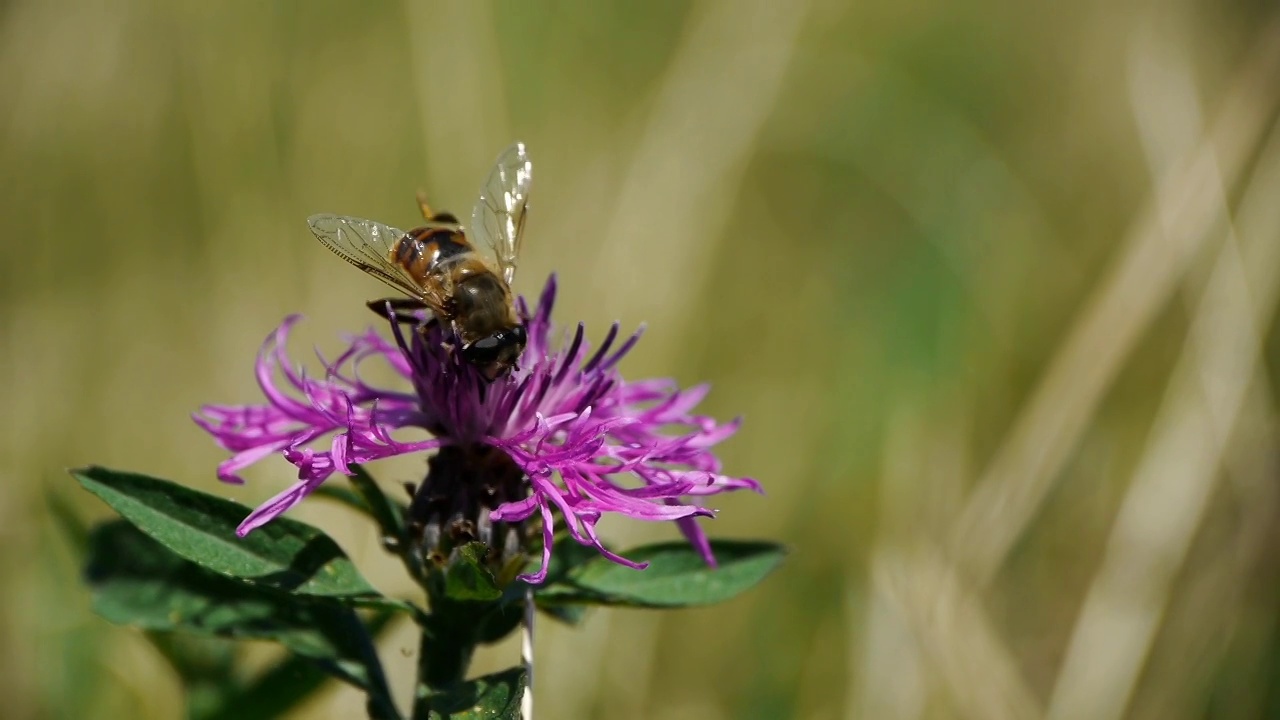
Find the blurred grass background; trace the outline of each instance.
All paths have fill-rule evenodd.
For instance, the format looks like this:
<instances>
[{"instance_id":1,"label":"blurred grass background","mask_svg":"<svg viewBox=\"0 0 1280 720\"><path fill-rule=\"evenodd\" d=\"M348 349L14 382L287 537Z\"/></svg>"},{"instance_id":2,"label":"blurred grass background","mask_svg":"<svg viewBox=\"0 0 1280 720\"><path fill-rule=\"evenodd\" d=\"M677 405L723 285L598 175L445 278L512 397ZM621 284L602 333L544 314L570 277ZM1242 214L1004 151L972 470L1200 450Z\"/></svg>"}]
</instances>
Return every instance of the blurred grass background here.
<instances>
[{"instance_id":1,"label":"blurred grass background","mask_svg":"<svg viewBox=\"0 0 1280 720\"><path fill-rule=\"evenodd\" d=\"M46 510L46 492L65 493L87 515L106 510L72 487L62 468L93 462L162 475L253 504L277 492L290 477L284 461L265 462L243 489L217 485L212 468L225 456L187 418L201 403L258 401L250 367L260 342L288 312L307 313L295 355L372 323L362 303L384 291L319 247L302 222L312 212L340 212L411 225L419 187L439 206L467 213L492 158L514 138L529 143L537 176L518 290L534 293L551 270L562 277L559 321L585 320L597 339L612 319L651 328L623 372L714 383L707 411L748 421L723 452L729 472L760 477L769 495L723 497L713 535L779 537L795 549L784 569L753 593L721 608L665 613L597 611L578 632L544 624L537 645L539 716L552 718L1183 719L1280 717L1280 612L1276 301L1280 280L1280 12L1272 2L932 1L655 2L241 3L10 0L0 5L0 204L4 217L0 374L0 690L6 718L178 717L178 681L146 641L91 615L73 557ZM364 524L320 502L295 513L332 531L386 590L408 592ZM361 697L336 687L295 713L296 717L356 717ZM384 658L403 695L416 642L404 631L384 644ZM608 526L619 545L675 535L671 527ZM479 657L477 672L514 663L519 651L508 643ZM375 470L388 482L420 473L417 461Z\"/></svg>"}]
</instances>

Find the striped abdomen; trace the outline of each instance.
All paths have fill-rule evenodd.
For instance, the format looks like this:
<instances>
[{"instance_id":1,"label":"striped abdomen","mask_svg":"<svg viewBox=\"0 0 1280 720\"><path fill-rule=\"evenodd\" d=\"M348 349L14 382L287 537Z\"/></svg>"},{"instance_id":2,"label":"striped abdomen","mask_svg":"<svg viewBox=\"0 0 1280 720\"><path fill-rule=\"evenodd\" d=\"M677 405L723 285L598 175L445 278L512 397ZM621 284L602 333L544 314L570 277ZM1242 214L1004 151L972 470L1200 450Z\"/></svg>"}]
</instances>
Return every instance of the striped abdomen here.
<instances>
[{"instance_id":1,"label":"striped abdomen","mask_svg":"<svg viewBox=\"0 0 1280 720\"><path fill-rule=\"evenodd\" d=\"M423 227L406 233L390 252L390 260L411 275L424 290L424 298L441 319L452 322L464 341L469 344L519 325L509 288L481 259L461 231L450 228L431 228Z\"/></svg>"},{"instance_id":2,"label":"striped abdomen","mask_svg":"<svg viewBox=\"0 0 1280 720\"><path fill-rule=\"evenodd\" d=\"M474 262L472 247L461 232L447 228L428 228L424 227L410 231L403 236L392 250L389 259L407 272L425 288L439 283L439 274L455 263Z\"/></svg>"}]
</instances>

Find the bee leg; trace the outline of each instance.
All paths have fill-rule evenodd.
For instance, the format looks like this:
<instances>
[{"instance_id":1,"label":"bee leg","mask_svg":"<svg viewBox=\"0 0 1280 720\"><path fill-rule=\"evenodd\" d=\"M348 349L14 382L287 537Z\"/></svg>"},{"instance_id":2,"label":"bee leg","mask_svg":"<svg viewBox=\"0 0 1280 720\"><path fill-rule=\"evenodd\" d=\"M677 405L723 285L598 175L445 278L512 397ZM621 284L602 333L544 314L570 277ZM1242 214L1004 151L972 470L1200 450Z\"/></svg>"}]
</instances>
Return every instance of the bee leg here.
<instances>
[{"instance_id":1,"label":"bee leg","mask_svg":"<svg viewBox=\"0 0 1280 720\"><path fill-rule=\"evenodd\" d=\"M424 338L428 338L431 329L438 324L438 320L433 315L424 322L419 322L414 329Z\"/></svg>"},{"instance_id":2,"label":"bee leg","mask_svg":"<svg viewBox=\"0 0 1280 720\"><path fill-rule=\"evenodd\" d=\"M367 306L376 314L385 319L407 324L417 325L422 323L422 318L418 313L422 310L428 308L425 304L418 300L410 298L387 298L367 302Z\"/></svg>"},{"instance_id":3,"label":"bee leg","mask_svg":"<svg viewBox=\"0 0 1280 720\"><path fill-rule=\"evenodd\" d=\"M457 352L462 348L463 344L457 328L454 324L450 323L441 325L442 333L441 346L449 353ZM423 330L425 333L428 326L424 326Z\"/></svg>"}]
</instances>

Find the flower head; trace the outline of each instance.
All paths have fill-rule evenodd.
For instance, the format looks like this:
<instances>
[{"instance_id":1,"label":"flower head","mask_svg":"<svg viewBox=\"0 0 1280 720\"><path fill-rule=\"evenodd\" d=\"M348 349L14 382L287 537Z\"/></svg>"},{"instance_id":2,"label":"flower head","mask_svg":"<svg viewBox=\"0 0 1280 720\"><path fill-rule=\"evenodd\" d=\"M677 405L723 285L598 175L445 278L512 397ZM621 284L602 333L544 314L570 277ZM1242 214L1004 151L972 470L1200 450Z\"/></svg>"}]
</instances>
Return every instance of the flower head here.
<instances>
[{"instance_id":1,"label":"flower head","mask_svg":"<svg viewBox=\"0 0 1280 720\"><path fill-rule=\"evenodd\" d=\"M550 315L557 286L552 276L532 313L521 297L516 305L529 337L517 370L490 383L459 355L452 338L436 323L411 329L392 321L392 342L371 331L349 338L350 347L330 363L322 357L324 377L312 378L292 365L284 347L298 316L291 316L267 339L256 363L257 380L268 402L262 405L204 407L194 420L234 455L218 467L219 479L238 484L244 467L279 452L298 469L298 482L250 513L237 530L242 536L285 512L336 472L351 474L351 465L409 453L433 451L428 472L409 509L429 550L443 527L462 527L493 547L520 544L522 523L532 518L542 521L542 569L522 578L535 584L545 579L557 510L575 541L593 546L613 561L635 568L645 567L608 551L597 536L596 524L608 512L642 520L673 520L708 562L714 564L710 545L694 519L714 513L698 504L701 497L735 489L760 489L756 480L726 476L711 448L734 433L740 422L720 423L692 412L709 389L704 385L681 391L671 379L625 382L615 367L639 339L639 331L615 348L619 326L615 323L598 349L590 353L581 323L558 350L550 346ZM408 382L403 389L382 388L363 381L359 367L370 358L381 359ZM431 437L410 441L394 437L403 428L424 428Z\"/></svg>"}]
</instances>

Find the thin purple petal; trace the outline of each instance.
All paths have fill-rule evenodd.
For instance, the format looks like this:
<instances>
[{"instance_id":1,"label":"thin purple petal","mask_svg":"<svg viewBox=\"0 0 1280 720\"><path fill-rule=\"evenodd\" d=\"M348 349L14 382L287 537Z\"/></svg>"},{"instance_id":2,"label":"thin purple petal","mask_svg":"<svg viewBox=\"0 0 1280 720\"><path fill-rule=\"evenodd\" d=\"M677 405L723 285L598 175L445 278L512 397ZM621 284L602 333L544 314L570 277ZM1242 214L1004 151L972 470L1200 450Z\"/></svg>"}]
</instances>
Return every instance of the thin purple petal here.
<instances>
[{"instance_id":1,"label":"thin purple petal","mask_svg":"<svg viewBox=\"0 0 1280 720\"><path fill-rule=\"evenodd\" d=\"M487 445L505 452L527 476L527 496L491 508L489 520L518 523L540 513L544 532L542 570L522 577L531 583L544 580L554 531L553 514L559 514L573 539L628 567L641 566L607 550L596 535L596 523L607 513L648 521L674 521L698 553L714 566L710 545L695 518L714 514L698 504L701 498L738 490L762 491L757 480L725 475L712 448L738 432L740 420L722 423L693 411L707 396L706 384L682 390L671 379L624 380L615 368L637 343L641 330L617 344L621 328L615 324L593 352L580 323L564 336L559 350L552 348L550 315L556 295L556 279L552 275L532 309L522 297L516 303L529 340L515 372L489 383L459 355L456 337L439 323L410 331L392 321L389 341L371 330L345 338L345 348L330 361L317 351L321 372L309 375L289 359L287 341L300 316L289 316L265 341L253 368L265 402L260 405L203 407L194 420L232 455L219 466L219 478L240 482L239 471L276 453L297 468L299 481L254 511L239 528L242 535L290 509L335 472L351 473L351 465L447 446ZM384 361L403 386L382 387L366 381L365 362ZM410 442L398 441L392 431L411 427L428 431L432 438Z\"/></svg>"}]
</instances>

